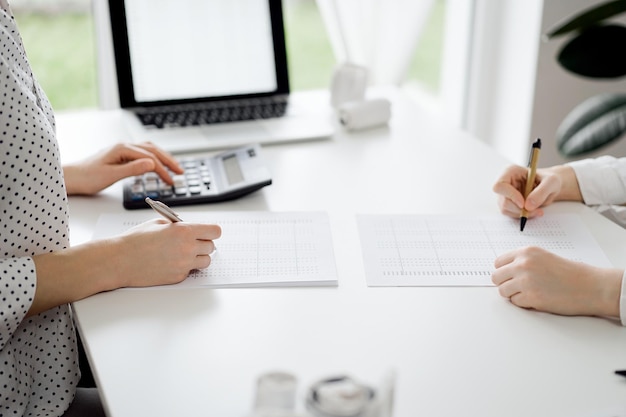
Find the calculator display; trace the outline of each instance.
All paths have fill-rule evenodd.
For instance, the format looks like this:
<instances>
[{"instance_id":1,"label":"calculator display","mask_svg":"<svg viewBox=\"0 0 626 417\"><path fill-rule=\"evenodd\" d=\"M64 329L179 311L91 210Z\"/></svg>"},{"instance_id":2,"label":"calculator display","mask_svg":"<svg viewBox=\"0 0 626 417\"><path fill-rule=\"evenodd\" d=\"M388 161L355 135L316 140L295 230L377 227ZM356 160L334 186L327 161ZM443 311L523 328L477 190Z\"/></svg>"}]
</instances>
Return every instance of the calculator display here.
<instances>
[{"instance_id":1,"label":"calculator display","mask_svg":"<svg viewBox=\"0 0 626 417\"><path fill-rule=\"evenodd\" d=\"M222 159L224 170L226 174L227 180L230 185L236 184L244 181L244 176L238 161L236 154L230 154Z\"/></svg>"}]
</instances>

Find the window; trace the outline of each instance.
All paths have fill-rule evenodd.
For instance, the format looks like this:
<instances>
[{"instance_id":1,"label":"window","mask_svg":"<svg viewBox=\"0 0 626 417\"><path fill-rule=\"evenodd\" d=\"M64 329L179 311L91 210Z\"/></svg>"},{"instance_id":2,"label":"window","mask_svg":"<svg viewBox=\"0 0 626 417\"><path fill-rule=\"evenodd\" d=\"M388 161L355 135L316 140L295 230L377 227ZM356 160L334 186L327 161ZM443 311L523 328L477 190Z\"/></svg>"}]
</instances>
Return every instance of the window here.
<instances>
[{"instance_id":1,"label":"window","mask_svg":"<svg viewBox=\"0 0 626 417\"><path fill-rule=\"evenodd\" d=\"M97 107L97 82L95 56L95 47L93 35L93 22L89 0L76 0L65 2L61 0L13 0L11 4L33 71L49 98L55 109L90 107Z\"/></svg>"},{"instance_id":2,"label":"window","mask_svg":"<svg viewBox=\"0 0 626 417\"><path fill-rule=\"evenodd\" d=\"M329 86L333 70L336 64L330 42L326 33L326 29L315 0L285 0L284 3L288 53L290 65L292 88L296 90L315 88L325 88ZM419 85L421 89L431 94L438 94L440 85L446 0L435 0L423 32L416 48L414 57L406 78L412 86Z\"/></svg>"},{"instance_id":3,"label":"window","mask_svg":"<svg viewBox=\"0 0 626 417\"><path fill-rule=\"evenodd\" d=\"M416 48L415 54L407 75L407 82L413 84L418 84L426 91L433 94L438 94L440 88L444 33L444 25L446 5L446 0L436 0L433 5L430 15L427 20L423 32Z\"/></svg>"},{"instance_id":4,"label":"window","mask_svg":"<svg viewBox=\"0 0 626 417\"><path fill-rule=\"evenodd\" d=\"M289 64L290 80L291 89L295 91L300 90L327 88L330 84L333 70L336 63L323 21L317 7L315 0L287 0L283 2L287 52Z\"/></svg>"}]
</instances>

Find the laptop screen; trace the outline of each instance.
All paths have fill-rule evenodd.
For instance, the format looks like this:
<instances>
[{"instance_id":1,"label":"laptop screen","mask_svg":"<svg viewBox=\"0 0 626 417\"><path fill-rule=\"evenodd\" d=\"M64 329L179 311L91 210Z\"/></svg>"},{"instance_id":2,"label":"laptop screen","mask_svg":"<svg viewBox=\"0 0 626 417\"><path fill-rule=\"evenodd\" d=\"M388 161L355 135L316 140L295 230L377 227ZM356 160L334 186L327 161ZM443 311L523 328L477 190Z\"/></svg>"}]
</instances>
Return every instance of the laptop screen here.
<instances>
[{"instance_id":1,"label":"laptop screen","mask_svg":"<svg viewBox=\"0 0 626 417\"><path fill-rule=\"evenodd\" d=\"M289 93L281 0L109 0L109 5L121 107L147 107L154 105L201 102L250 97L260 97L285 94Z\"/></svg>"}]
</instances>

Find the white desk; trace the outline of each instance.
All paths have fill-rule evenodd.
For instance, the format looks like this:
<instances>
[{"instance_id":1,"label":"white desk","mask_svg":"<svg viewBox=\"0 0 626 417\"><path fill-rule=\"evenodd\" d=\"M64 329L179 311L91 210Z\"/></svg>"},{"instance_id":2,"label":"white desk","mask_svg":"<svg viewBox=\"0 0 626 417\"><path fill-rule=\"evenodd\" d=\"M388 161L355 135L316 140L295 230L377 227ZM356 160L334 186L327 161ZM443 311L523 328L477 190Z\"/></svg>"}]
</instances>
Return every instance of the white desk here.
<instances>
[{"instance_id":1,"label":"white desk","mask_svg":"<svg viewBox=\"0 0 626 417\"><path fill-rule=\"evenodd\" d=\"M497 213L491 186L508 162L468 135L446 128L399 96L395 95L391 127L355 134L338 133L334 140L265 147L264 153L273 173L274 184L255 194L229 203L182 208L178 211L219 210L328 211L332 223L339 288L308 288L192 290L121 290L92 297L74 304L78 322L110 417L161 416L244 417L252 408L256 378L266 371L285 370L298 375L300 397L315 380L342 372L373 384L392 367L397 373L394 417L430 416L525 416L607 416L606 409L626 405L626 380L613 374L614 369L626 368L626 329L604 318L563 317L519 309L500 297L495 288L367 288L354 213ZM67 160L87 155L109 143L124 139L117 112L93 112L58 115L59 137ZM88 241L100 212L122 212L120 185L115 185L95 198L71 197L72 243ZM581 204L556 204L551 210L579 213L615 265L626 268L626 232Z\"/></svg>"}]
</instances>

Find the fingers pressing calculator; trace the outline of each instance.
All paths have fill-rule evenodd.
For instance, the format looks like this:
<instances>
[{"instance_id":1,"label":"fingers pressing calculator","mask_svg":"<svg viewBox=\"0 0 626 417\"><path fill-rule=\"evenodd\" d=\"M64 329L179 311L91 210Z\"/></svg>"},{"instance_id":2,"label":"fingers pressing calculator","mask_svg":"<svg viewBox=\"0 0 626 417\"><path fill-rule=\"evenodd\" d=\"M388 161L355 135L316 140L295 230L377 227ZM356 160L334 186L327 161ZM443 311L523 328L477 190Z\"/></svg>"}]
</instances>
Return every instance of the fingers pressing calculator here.
<instances>
[{"instance_id":1,"label":"fingers pressing calculator","mask_svg":"<svg viewBox=\"0 0 626 417\"><path fill-rule=\"evenodd\" d=\"M216 202L234 199L257 190L272 183L270 172L262 160L259 145L249 145L210 156L195 156L180 158L179 162L185 171L180 175L173 175L174 185L165 184L157 174L153 172L131 178L124 183L123 198L123 204L126 209L149 208L144 198L149 197L154 200L158 200L170 206Z\"/></svg>"}]
</instances>

